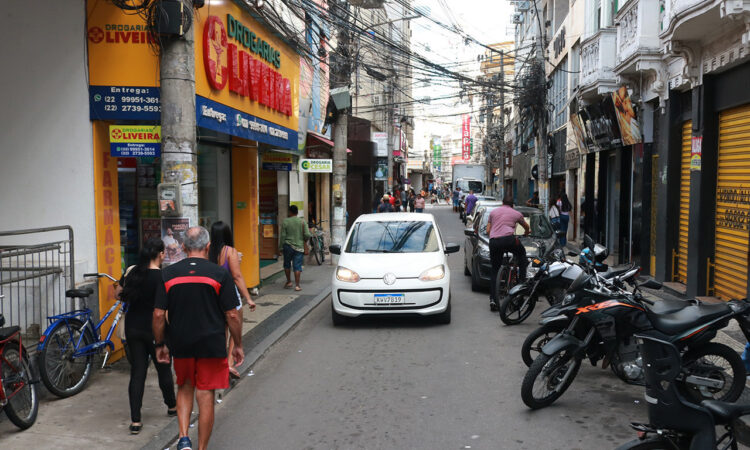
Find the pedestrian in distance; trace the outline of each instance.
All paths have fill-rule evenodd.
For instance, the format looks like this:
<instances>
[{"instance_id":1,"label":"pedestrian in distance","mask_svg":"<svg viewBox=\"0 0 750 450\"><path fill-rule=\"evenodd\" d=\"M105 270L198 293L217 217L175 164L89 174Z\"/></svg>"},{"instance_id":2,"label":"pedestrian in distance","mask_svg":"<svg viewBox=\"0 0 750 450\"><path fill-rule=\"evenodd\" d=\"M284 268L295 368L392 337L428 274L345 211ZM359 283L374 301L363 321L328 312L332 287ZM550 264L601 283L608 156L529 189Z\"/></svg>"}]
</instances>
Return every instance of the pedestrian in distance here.
<instances>
[{"instance_id":1,"label":"pedestrian in distance","mask_svg":"<svg viewBox=\"0 0 750 450\"><path fill-rule=\"evenodd\" d=\"M198 437L198 450L205 450L208 445L214 421L215 390L229 388L229 371L225 333L227 326L234 341L233 357L237 367L243 363L244 357L241 340L242 321L240 311L236 309L237 297L234 282L229 272L208 260L210 245L209 231L202 227L192 227L187 230L183 244L186 258L164 269L163 274L163 283L158 291L153 316L153 328L157 361L167 364L172 356L178 385L177 404L179 435L177 450L193 450L192 443L188 433L194 401L197 401L199 412ZM165 327L168 316L169 328Z\"/></svg>"},{"instance_id":2,"label":"pedestrian in distance","mask_svg":"<svg viewBox=\"0 0 750 450\"><path fill-rule=\"evenodd\" d=\"M471 215L472 212L475 205L477 201L477 197L474 195L474 191L470 190L464 201L465 209L465 216Z\"/></svg>"},{"instance_id":3,"label":"pedestrian in distance","mask_svg":"<svg viewBox=\"0 0 750 450\"><path fill-rule=\"evenodd\" d=\"M540 202L539 197L539 191L534 191L532 197L530 198L526 201L526 206L538 208Z\"/></svg>"},{"instance_id":4,"label":"pedestrian in distance","mask_svg":"<svg viewBox=\"0 0 750 450\"><path fill-rule=\"evenodd\" d=\"M149 356L154 363L164 403L167 407L167 416L177 416L174 382L169 361L162 363L157 361L152 328L152 321L157 292L163 286L161 265L165 257L165 244L159 237L153 237L147 240L140 252L138 264L131 267L121 281L123 287L121 297L128 307L124 322L130 367L130 378L128 389L131 419L130 434L139 434L142 428L141 408L148 368Z\"/></svg>"},{"instance_id":5,"label":"pedestrian in distance","mask_svg":"<svg viewBox=\"0 0 750 450\"><path fill-rule=\"evenodd\" d=\"M560 230L560 213L555 199L550 199L548 207L548 216L553 227L555 231Z\"/></svg>"},{"instance_id":6,"label":"pedestrian in distance","mask_svg":"<svg viewBox=\"0 0 750 450\"><path fill-rule=\"evenodd\" d=\"M212 244L209 253L209 260L212 262L221 266L229 272L233 279L237 292L238 304L236 308L242 312L243 303L247 304L252 312L257 307L250 295L240 267L241 259L239 252L233 246L233 235L230 226L222 221L218 221L213 224L211 228L210 239ZM228 359L230 376L236 379L240 376L233 364L232 353L234 345L227 331L228 347Z\"/></svg>"},{"instance_id":7,"label":"pedestrian in distance","mask_svg":"<svg viewBox=\"0 0 750 450\"><path fill-rule=\"evenodd\" d=\"M421 213L424 211L425 205L425 200L424 198L420 193L415 200L415 210L417 213Z\"/></svg>"},{"instance_id":8,"label":"pedestrian in distance","mask_svg":"<svg viewBox=\"0 0 750 450\"><path fill-rule=\"evenodd\" d=\"M457 187L453 190L452 195L453 211L455 212L459 212L459 205L461 193L461 191L460 187Z\"/></svg>"},{"instance_id":9,"label":"pedestrian in distance","mask_svg":"<svg viewBox=\"0 0 750 450\"><path fill-rule=\"evenodd\" d=\"M414 212L415 208L415 201L417 197L416 196L413 190L410 190L410 191L407 203L408 205L408 211L410 212Z\"/></svg>"},{"instance_id":10,"label":"pedestrian in distance","mask_svg":"<svg viewBox=\"0 0 750 450\"><path fill-rule=\"evenodd\" d=\"M374 198L373 196L372 207L372 213L376 213L378 208L380 205L382 201L383 195L379 193L381 192L377 189Z\"/></svg>"},{"instance_id":11,"label":"pedestrian in distance","mask_svg":"<svg viewBox=\"0 0 750 450\"><path fill-rule=\"evenodd\" d=\"M570 202L566 193L563 190L558 199L556 204L560 213L560 231L564 232L564 234L561 234L560 241L560 245L564 247L567 242L567 234L570 218L570 211L572 210L572 206Z\"/></svg>"},{"instance_id":12,"label":"pedestrian in distance","mask_svg":"<svg viewBox=\"0 0 750 450\"><path fill-rule=\"evenodd\" d=\"M402 189L400 198L401 200L401 206L403 211L406 212L408 211L408 201L409 195L406 189Z\"/></svg>"},{"instance_id":13,"label":"pedestrian in distance","mask_svg":"<svg viewBox=\"0 0 750 450\"><path fill-rule=\"evenodd\" d=\"M280 237L280 250L283 255L283 265L287 281L284 288L292 288L291 273L293 268L294 273L294 287L295 291L301 291L300 281L305 252L305 243L310 239L311 234L307 225L302 218L297 217L298 209L296 205L291 205L288 210L288 216L282 223Z\"/></svg>"},{"instance_id":14,"label":"pedestrian in distance","mask_svg":"<svg viewBox=\"0 0 750 450\"><path fill-rule=\"evenodd\" d=\"M390 196L386 194L382 198L382 202L379 206L377 210L378 213L389 212L394 212L393 207L390 202Z\"/></svg>"}]
</instances>

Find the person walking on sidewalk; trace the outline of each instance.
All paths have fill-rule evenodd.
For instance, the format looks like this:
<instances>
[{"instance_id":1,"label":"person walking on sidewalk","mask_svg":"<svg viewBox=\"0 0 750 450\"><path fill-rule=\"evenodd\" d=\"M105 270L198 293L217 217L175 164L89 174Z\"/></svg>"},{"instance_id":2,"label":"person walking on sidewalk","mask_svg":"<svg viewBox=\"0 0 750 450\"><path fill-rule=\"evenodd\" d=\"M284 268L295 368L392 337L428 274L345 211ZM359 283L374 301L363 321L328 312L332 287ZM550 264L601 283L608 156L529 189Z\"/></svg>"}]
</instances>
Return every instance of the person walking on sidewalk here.
<instances>
[{"instance_id":1,"label":"person walking on sidewalk","mask_svg":"<svg viewBox=\"0 0 750 450\"><path fill-rule=\"evenodd\" d=\"M158 236L148 239L140 252L139 262L128 271L121 281L122 287L121 297L128 305L124 323L125 334L129 352L130 374L128 389L131 419L130 434L139 434L142 428L141 409L148 368L149 356L154 363L164 403L167 407L167 415L176 416L176 400L171 368L169 361L162 363L157 361L152 328L152 321L156 295L163 283L160 268L165 256L165 244Z\"/></svg>"},{"instance_id":2,"label":"person walking on sidewalk","mask_svg":"<svg viewBox=\"0 0 750 450\"><path fill-rule=\"evenodd\" d=\"M425 205L425 200L421 194L418 194L416 199L415 202L415 210L417 213L421 213L424 211Z\"/></svg>"},{"instance_id":3,"label":"person walking on sidewalk","mask_svg":"<svg viewBox=\"0 0 750 450\"><path fill-rule=\"evenodd\" d=\"M311 234L305 222L301 218L297 217L298 209L296 205L290 205L288 212L288 216L282 223L280 241L280 249L283 255L283 265L287 281L284 288L292 288L291 274L292 268L294 272L295 291L301 291L300 281L305 251L305 243L310 239Z\"/></svg>"},{"instance_id":4,"label":"person walking on sidewalk","mask_svg":"<svg viewBox=\"0 0 750 450\"><path fill-rule=\"evenodd\" d=\"M241 313L243 303L247 304L252 312L256 309L256 305L251 298L245 281L240 268L241 261L239 252L233 246L233 235L230 226L222 221L217 221L211 227L210 239L212 244L209 253L209 260L214 263L220 265L230 273L234 281L235 286L237 290L238 302L237 308ZM228 359L230 375L235 378L239 378L239 373L233 363L232 353L234 345L227 332L228 346Z\"/></svg>"},{"instance_id":5,"label":"person walking on sidewalk","mask_svg":"<svg viewBox=\"0 0 750 450\"><path fill-rule=\"evenodd\" d=\"M163 282L157 294L153 316L153 328L157 361L168 365L171 354L174 358L174 368L178 384L177 403L179 434L177 450L193 450L192 443L188 435L194 399L197 401L199 411L198 450L207 449L214 421L215 390L229 388L229 371L225 333L227 326L234 342L233 357L236 365L241 365L244 360L241 338L242 323L240 311L236 310L237 300L235 285L229 272L208 260L210 240L208 231L202 227L192 227L187 230L183 246L188 257L163 270ZM169 347L165 344L167 313L169 318L168 339Z\"/></svg>"},{"instance_id":6,"label":"person walking on sidewalk","mask_svg":"<svg viewBox=\"0 0 750 450\"><path fill-rule=\"evenodd\" d=\"M567 194L563 191L560 196L556 204L557 207L560 213L560 231L564 232L560 237L560 243L562 247L565 247L567 240L567 234L572 206L568 198Z\"/></svg>"},{"instance_id":7,"label":"person walking on sidewalk","mask_svg":"<svg viewBox=\"0 0 750 450\"><path fill-rule=\"evenodd\" d=\"M382 202L378 208L376 209L377 213L390 212L394 212L393 207L390 202L390 196L386 194L382 198Z\"/></svg>"}]
</instances>

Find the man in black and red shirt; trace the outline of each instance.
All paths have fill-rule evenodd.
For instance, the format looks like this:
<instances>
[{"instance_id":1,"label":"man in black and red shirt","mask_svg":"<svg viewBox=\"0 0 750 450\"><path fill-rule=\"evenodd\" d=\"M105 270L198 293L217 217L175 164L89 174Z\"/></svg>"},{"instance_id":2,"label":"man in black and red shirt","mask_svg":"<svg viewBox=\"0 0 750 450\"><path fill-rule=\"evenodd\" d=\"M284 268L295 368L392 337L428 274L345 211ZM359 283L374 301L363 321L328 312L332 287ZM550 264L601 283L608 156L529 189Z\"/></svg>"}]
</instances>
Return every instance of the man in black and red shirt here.
<instances>
[{"instance_id":1,"label":"man in black and red shirt","mask_svg":"<svg viewBox=\"0 0 750 450\"><path fill-rule=\"evenodd\" d=\"M241 313L236 308L238 299L232 278L228 271L208 260L209 234L204 227L192 227L186 233L183 246L188 257L163 270L164 288L159 290L155 302L153 328L156 345L156 355L159 362L169 363L170 353L174 358L174 367L178 384L177 404L179 428L178 450L192 450L192 445L188 435L189 425L195 393L199 409L199 450L207 447L213 425L214 415L214 390L229 387L229 375L225 331L228 326L234 344L233 357L237 366L243 363L244 357L241 341ZM165 345L165 328L167 329L169 348ZM170 324L166 328L167 311Z\"/></svg>"}]
</instances>

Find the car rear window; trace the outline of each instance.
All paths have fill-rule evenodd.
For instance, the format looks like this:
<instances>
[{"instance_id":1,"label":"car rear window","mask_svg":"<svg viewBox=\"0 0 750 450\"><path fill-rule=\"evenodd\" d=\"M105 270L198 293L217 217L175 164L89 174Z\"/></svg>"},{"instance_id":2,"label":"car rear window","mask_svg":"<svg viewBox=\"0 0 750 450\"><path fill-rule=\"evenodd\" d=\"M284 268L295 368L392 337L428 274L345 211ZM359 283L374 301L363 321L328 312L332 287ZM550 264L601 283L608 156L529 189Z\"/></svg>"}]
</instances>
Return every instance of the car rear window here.
<instances>
[{"instance_id":1,"label":"car rear window","mask_svg":"<svg viewBox=\"0 0 750 450\"><path fill-rule=\"evenodd\" d=\"M348 253L403 253L434 252L439 250L437 234L432 222L426 221L368 221L355 223L345 250Z\"/></svg>"}]
</instances>

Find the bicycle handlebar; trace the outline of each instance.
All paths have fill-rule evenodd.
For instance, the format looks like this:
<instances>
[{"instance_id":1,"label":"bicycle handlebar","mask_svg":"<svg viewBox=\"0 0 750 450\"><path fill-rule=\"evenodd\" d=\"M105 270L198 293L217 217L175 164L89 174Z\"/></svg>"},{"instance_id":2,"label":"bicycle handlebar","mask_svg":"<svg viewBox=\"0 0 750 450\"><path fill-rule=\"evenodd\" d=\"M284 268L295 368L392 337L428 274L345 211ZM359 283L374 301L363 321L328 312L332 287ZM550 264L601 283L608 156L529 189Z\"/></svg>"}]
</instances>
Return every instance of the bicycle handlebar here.
<instances>
[{"instance_id":1,"label":"bicycle handlebar","mask_svg":"<svg viewBox=\"0 0 750 450\"><path fill-rule=\"evenodd\" d=\"M108 274L104 273L87 273L83 274L83 277L94 277L99 278L104 277L108 278L114 282L118 282L118 280Z\"/></svg>"}]
</instances>

